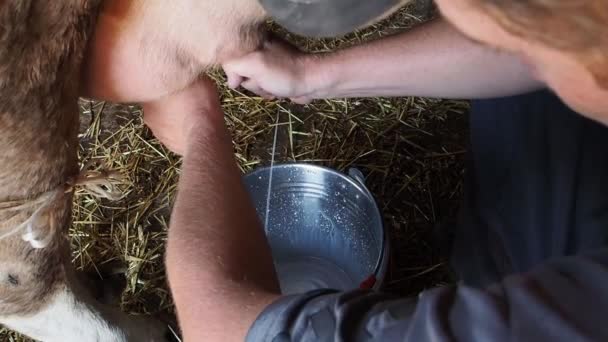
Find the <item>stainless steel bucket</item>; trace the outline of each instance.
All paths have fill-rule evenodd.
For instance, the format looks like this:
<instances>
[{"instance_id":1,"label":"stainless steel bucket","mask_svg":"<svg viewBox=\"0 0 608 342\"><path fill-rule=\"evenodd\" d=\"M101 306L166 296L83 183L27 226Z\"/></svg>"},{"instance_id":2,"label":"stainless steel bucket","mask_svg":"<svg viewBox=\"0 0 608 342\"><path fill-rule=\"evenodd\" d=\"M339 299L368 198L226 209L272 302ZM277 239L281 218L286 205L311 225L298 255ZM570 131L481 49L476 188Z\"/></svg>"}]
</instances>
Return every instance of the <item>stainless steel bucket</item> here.
<instances>
[{"instance_id":1,"label":"stainless steel bucket","mask_svg":"<svg viewBox=\"0 0 608 342\"><path fill-rule=\"evenodd\" d=\"M347 290L358 288L377 289L381 286L385 276L388 259L388 241L380 212L373 197L365 186L362 174L357 169L351 169L348 176L327 168L306 164L280 164L272 169L272 184L266 233L271 248L283 294L299 293L320 288ZM244 179L261 221L265 223L270 168L260 168L246 175Z\"/></svg>"}]
</instances>

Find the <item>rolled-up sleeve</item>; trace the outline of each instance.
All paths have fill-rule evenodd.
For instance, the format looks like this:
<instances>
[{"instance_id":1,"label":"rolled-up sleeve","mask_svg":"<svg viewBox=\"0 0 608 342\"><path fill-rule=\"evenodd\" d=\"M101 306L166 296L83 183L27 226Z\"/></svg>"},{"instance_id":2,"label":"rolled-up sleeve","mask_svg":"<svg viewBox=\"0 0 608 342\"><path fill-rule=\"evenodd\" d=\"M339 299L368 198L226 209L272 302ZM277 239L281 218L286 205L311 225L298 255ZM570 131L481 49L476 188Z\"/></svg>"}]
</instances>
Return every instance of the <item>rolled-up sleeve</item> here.
<instances>
[{"instance_id":1,"label":"rolled-up sleeve","mask_svg":"<svg viewBox=\"0 0 608 342\"><path fill-rule=\"evenodd\" d=\"M526 274L512 276L486 289L476 289L464 285L438 288L424 292L416 298L405 299L386 294L369 291L340 292L331 290L319 290L300 295L283 297L268 307L258 318L250 330L247 338L247 342L268 341L278 342L297 341L518 341L608 341L608 256L608 249L586 255L563 258L549 262Z\"/></svg>"}]
</instances>

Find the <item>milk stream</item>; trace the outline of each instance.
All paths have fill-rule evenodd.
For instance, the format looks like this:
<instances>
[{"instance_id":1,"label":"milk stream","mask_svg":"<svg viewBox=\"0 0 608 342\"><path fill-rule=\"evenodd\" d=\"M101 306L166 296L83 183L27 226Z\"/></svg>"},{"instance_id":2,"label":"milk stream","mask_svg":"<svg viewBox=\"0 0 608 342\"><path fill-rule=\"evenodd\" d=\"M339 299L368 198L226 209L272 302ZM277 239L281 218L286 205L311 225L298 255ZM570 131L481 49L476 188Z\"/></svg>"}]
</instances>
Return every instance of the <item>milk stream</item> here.
<instances>
[{"instance_id":1,"label":"milk stream","mask_svg":"<svg viewBox=\"0 0 608 342\"><path fill-rule=\"evenodd\" d=\"M264 229L268 230L270 207L272 187L273 171L275 160L275 155L277 142L279 123L280 116L280 112L278 110L275 125L271 161L269 172L267 195L266 201L265 218Z\"/></svg>"},{"instance_id":2,"label":"milk stream","mask_svg":"<svg viewBox=\"0 0 608 342\"><path fill-rule=\"evenodd\" d=\"M327 260L313 256L305 255L298 256L279 256L274 262L282 293L286 295L306 292L312 290L323 288L328 288L344 290L353 288L354 280L341 268L337 265ZM280 112L277 112L273 141L271 161L269 171L264 224L264 228L268 231L270 218L273 174L274 167L279 124Z\"/></svg>"}]
</instances>

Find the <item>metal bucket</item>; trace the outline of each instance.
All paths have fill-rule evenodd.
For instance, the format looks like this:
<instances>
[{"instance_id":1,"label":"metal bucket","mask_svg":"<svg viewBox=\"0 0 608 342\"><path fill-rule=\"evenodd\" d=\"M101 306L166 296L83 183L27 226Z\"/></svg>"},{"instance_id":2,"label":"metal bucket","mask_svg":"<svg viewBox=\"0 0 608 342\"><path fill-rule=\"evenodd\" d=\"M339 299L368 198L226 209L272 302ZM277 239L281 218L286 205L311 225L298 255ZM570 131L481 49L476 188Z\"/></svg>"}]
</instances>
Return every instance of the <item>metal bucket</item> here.
<instances>
[{"instance_id":1,"label":"metal bucket","mask_svg":"<svg viewBox=\"0 0 608 342\"><path fill-rule=\"evenodd\" d=\"M292 294L322 288L349 290L357 288L378 289L384 280L388 259L388 241L379 209L372 195L365 186L363 175L356 169L351 169L348 176L327 168L306 164L283 164L275 166L272 171L272 184L266 233L270 245L283 294ZM262 222L266 221L267 198L270 168L260 168L246 175L244 180Z\"/></svg>"}]
</instances>

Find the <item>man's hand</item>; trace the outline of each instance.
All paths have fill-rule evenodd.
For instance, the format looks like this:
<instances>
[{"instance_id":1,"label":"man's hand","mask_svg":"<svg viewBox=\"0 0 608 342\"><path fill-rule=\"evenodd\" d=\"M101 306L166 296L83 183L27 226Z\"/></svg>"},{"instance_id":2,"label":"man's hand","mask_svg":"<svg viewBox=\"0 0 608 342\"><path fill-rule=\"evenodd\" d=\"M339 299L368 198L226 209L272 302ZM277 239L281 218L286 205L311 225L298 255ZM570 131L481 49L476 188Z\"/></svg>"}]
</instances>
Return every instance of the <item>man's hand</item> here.
<instances>
[{"instance_id":1,"label":"man's hand","mask_svg":"<svg viewBox=\"0 0 608 342\"><path fill-rule=\"evenodd\" d=\"M188 87L174 94L144 104L144 120L157 138L172 151L183 156L187 151L187 147L192 134L192 128L204 124L206 120L222 120L222 113L216 86L213 81L204 76Z\"/></svg>"},{"instance_id":2,"label":"man's hand","mask_svg":"<svg viewBox=\"0 0 608 342\"><path fill-rule=\"evenodd\" d=\"M262 49L238 59L232 60L223 64L228 80L229 86L234 89L240 86L268 99L276 97L281 98L288 98L297 103L305 104L318 97L317 93L322 90L321 82L313 71L315 62L319 59L318 55L306 54L282 41L275 40L266 43Z\"/></svg>"}]
</instances>

